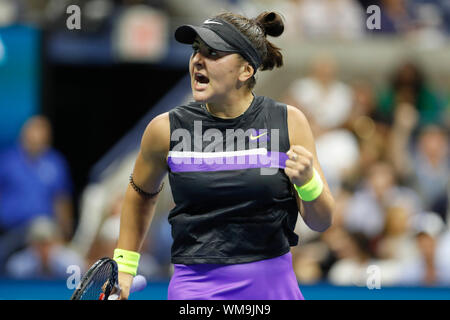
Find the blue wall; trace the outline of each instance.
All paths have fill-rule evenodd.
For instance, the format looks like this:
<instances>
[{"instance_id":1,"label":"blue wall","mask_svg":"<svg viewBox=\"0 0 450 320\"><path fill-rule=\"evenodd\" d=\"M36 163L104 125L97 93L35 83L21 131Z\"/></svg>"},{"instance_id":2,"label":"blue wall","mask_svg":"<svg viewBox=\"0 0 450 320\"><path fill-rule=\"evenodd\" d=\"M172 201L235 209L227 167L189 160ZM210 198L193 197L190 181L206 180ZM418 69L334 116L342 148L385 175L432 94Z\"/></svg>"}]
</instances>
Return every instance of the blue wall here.
<instances>
[{"instance_id":1,"label":"blue wall","mask_svg":"<svg viewBox=\"0 0 450 320\"><path fill-rule=\"evenodd\" d=\"M318 285L301 285L300 287L303 294L307 300L450 300L450 288L401 287L383 287L379 289L370 290L364 287L339 287L326 284ZM20 281L5 279L0 281L0 300L69 300L73 290L67 289L65 281ZM147 286L143 291L135 293L129 298L132 300L166 300L167 294L168 282L149 282Z\"/></svg>"},{"instance_id":2,"label":"blue wall","mask_svg":"<svg viewBox=\"0 0 450 320\"><path fill-rule=\"evenodd\" d=\"M0 150L14 142L19 134L22 125L28 117L38 112L39 97L40 49L39 41L40 37L38 31L30 27L24 26L10 26L8 27L0 28Z\"/></svg>"}]
</instances>

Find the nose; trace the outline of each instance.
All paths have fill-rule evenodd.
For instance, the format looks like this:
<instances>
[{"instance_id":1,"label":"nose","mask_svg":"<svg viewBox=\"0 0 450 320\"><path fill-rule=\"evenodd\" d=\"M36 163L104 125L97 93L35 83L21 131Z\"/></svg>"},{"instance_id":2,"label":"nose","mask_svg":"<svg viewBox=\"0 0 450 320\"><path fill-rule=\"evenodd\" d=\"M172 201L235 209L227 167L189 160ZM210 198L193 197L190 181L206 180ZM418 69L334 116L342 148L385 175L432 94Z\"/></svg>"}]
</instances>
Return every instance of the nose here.
<instances>
[{"instance_id":1,"label":"nose","mask_svg":"<svg viewBox=\"0 0 450 320\"><path fill-rule=\"evenodd\" d=\"M192 54L191 60L194 66L198 67L203 66L204 60L204 56L199 52L201 51L197 51Z\"/></svg>"}]
</instances>

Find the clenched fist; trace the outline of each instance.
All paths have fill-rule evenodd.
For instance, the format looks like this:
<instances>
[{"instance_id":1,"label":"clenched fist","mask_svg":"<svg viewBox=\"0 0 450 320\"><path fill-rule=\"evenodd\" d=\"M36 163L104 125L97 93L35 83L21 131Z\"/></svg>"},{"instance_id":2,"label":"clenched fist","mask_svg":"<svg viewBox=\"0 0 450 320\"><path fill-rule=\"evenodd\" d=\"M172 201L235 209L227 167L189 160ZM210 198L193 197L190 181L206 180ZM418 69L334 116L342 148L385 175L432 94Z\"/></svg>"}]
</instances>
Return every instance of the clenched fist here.
<instances>
[{"instance_id":1,"label":"clenched fist","mask_svg":"<svg viewBox=\"0 0 450 320\"><path fill-rule=\"evenodd\" d=\"M290 178L291 182L299 187L302 186L312 179L313 175L313 157L312 153L305 148L299 145L293 145L286 154L290 157L285 164L286 166L284 170L287 176Z\"/></svg>"}]
</instances>

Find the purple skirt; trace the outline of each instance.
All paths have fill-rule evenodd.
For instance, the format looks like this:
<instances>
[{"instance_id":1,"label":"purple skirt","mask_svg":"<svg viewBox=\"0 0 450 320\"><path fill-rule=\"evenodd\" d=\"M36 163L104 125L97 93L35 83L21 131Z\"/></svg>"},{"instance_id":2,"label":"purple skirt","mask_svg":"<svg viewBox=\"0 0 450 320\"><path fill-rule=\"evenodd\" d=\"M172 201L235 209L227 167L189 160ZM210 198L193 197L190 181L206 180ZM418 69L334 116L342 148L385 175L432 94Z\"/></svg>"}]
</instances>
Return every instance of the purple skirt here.
<instances>
[{"instance_id":1,"label":"purple skirt","mask_svg":"<svg viewBox=\"0 0 450 320\"><path fill-rule=\"evenodd\" d=\"M190 265L174 264L174 273L171 279L168 290L168 300L304 300L303 296L299 288L293 268L292 263L292 254L289 252L281 256L274 258L248 263L228 265L224 264L196 264Z\"/></svg>"}]
</instances>

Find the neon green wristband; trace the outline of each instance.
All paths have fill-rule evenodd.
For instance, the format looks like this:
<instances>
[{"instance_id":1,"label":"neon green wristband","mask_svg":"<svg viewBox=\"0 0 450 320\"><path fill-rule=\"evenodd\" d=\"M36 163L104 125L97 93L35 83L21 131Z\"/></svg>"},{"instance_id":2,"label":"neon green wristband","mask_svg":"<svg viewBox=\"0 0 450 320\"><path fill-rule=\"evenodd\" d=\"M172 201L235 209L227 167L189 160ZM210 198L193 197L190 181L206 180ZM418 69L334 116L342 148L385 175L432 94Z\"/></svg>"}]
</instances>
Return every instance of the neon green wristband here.
<instances>
[{"instance_id":1,"label":"neon green wristband","mask_svg":"<svg viewBox=\"0 0 450 320\"><path fill-rule=\"evenodd\" d=\"M138 264L139 264L140 254L137 252L116 248L114 251L114 255L113 260L115 260L118 266L118 271L128 273L134 276L137 274Z\"/></svg>"},{"instance_id":2,"label":"neon green wristband","mask_svg":"<svg viewBox=\"0 0 450 320\"><path fill-rule=\"evenodd\" d=\"M310 181L307 182L307 183L300 187L294 184L294 186L298 193L300 198L304 201L312 201L318 198L322 192L323 190L323 183L316 169L313 169L313 176Z\"/></svg>"}]
</instances>

